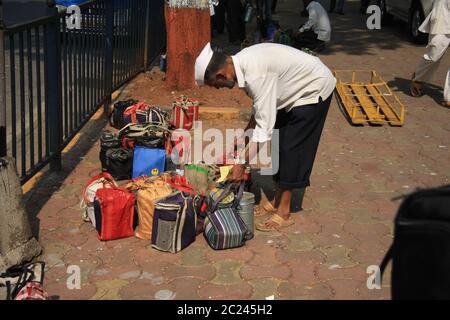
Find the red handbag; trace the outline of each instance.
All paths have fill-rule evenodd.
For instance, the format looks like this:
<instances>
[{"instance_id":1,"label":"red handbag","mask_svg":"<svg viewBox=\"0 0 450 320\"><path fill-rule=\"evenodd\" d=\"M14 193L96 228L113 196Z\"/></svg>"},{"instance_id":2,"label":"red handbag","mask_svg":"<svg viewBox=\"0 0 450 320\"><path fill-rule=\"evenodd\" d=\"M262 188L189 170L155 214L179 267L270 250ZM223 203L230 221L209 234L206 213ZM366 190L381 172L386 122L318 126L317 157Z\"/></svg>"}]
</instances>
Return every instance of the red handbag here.
<instances>
[{"instance_id":1,"label":"red handbag","mask_svg":"<svg viewBox=\"0 0 450 320\"><path fill-rule=\"evenodd\" d=\"M135 195L126 189L115 186L110 187L112 188L102 188L97 190L94 202L94 206L96 229L98 233L98 238L103 241L119 239L133 236L135 227L137 226L137 215L135 215Z\"/></svg>"},{"instance_id":2,"label":"red handbag","mask_svg":"<svg viewBox=\"0 0 450 320\"><path fill-rule=\"evenodd\" d=\"M173 107L172 112L172 123L176 128L180 129L191 130L194 121L198 121L199 117L199 102L195 99L187 98L183 96L178 98L173 102L172 107Z\"/></svg>"}]
</instances>

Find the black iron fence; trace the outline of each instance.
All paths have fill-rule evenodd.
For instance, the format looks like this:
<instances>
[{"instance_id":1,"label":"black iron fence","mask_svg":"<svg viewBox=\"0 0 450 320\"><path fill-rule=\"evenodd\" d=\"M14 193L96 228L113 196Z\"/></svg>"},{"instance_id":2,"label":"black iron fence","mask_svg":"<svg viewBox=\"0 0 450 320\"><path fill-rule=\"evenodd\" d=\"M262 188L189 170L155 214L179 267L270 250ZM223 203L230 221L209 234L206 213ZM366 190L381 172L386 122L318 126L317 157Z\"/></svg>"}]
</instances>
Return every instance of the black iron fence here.
<instances>
[{"instance_id":1,"label":"black iron fence","mask_svg":"<svg viewBox=\"0 0 450 320\"><path fill-rule=\"evenodd\" d=\"M163 6L165 0L92 0L80 5L81 13L81 29L71 29L67 23L66 13L62 12L38 21L4 30L5 80L4 106L0 106L0 111L6 119L6 135L2 132L3 137L0 148L4 150L6 141L6 154L15 158L22 184L49 163L52 169L58 170L61 165L61 152L74 136L98 109L104 105L109 106L112 92L142 71L157 57L165 45L165 32Z\"/></svg>"}]
</instances>

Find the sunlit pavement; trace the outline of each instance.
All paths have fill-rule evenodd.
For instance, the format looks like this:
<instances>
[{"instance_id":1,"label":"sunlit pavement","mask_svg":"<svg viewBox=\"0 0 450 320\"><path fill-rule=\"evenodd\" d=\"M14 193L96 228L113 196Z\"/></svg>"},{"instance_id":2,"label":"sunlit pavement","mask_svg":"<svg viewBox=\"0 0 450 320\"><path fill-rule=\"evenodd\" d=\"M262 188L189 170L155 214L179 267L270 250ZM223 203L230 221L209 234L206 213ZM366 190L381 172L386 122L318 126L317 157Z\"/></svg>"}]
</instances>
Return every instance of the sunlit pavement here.
<instances>
[{"instance_id":1,"label":"sunlit pavement","mask_svg":"<svg viewBox=\"0 0 450 320\"><path fill-rule=\"evenodd\" d=\"M261 299L274 295L274 299L389 299L389 269L380 289L369 289L367 267L379 264L392 241L393 221L399 202L391 201L393 197L410 192L419 187L436 186L449 183L450 169L449 133L450 129L450 110L439 106L445 72L450 63L448 52L424 97L414 99L408 95L408 81L425 48L411 44L407 38L406 26L400 23L374 31L366 30L365 17L359 14L359 1L347 2L345 15L331 15L334 30L332 42L319 56L332 69L375 69L390 85L407 108L405 125L401 127L377 126L353 127L346 121L334 100L329 113L302 212L295 215L296 224L280 232L270 233L256 232L255 238L241 248L214 252L200 235L195 243L178 254L163 253L152 249L149 242L134 238L105 242L99 241L91 225L82 221L79 205L83 184L100 169L98 136L107 122L103 119L92 120L83 131L75 147L64 156L64 172L50 175L31 191L27 205L29 211L37 213L37 219L33 219L33 226L44 249L43 259L47 264L45 287L50 295L64 299ZM279 0L278 16L283 25L297 28L304 19L299 17L298 1ZM81 271L81 288L69 290L67 268L72 265L79 266ZM232 123L211 120L203 122L206 127L242 127L246 124L239 118ZM134 96L131 88L127 95Z\"/></svg>"}]
</instances>

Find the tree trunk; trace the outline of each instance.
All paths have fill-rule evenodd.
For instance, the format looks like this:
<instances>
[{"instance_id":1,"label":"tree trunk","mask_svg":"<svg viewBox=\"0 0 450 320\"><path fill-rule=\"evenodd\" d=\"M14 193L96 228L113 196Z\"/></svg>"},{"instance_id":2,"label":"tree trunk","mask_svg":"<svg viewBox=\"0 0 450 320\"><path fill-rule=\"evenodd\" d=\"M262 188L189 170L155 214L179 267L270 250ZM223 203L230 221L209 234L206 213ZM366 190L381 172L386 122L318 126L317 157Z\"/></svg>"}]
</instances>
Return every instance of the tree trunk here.
<instances>
[{"instance_id":1,"label":"tree trunk","mask_svg":"<svg viewBox=\"0 0 450 320\"><path fill-rule=\"evenodd\" d=\"M17 175L13 158L0 158L0 253L0 272L14 265L21 264L31 260L41 253L41 248L35 238L33 237L27 215L22 202L22 192L19 179Z\"/></svg>"},{"instance_id":2,"label":"tree trunk","mask_svg":"<svg viewBox=\"0 0 450 320\"><path fill-rule=\"evenodd\" d=\"M167 35L167 62L166 85L169 89L175 89L180 90L193 88L196 86L195 82L194 71L195 61L197 57L206 44L211 41L210 11L209 7L205 7L204 1L198 0L199 4L195 7L179 6L171 6L165 3L165 12Z\"/></svg>"}]
</instances>

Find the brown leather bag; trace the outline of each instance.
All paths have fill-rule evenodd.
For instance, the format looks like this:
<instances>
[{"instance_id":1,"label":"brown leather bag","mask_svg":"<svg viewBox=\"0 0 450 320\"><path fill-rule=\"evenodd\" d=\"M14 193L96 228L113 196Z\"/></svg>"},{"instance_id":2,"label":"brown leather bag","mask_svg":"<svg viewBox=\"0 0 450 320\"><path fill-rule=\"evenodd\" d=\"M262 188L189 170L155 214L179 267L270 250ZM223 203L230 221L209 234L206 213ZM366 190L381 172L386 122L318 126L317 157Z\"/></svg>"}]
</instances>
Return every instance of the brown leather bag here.
<instances>
[{"instance_id":1,"label":"brown leather bag","mask_svg":"<svg viewBox=\"0 0 450 320\"><path fill-rule=\"evenodd\" d=\"M136 197L139 220L139 224L135 231L135 237L146 240L151 240L152 233L153 217L155 202L160 199L170 195L173 191L170 185L166 181L165 176L158 177L140 177L131 181L126 187L136 193Z\"/></svg>"}]
</instances>

